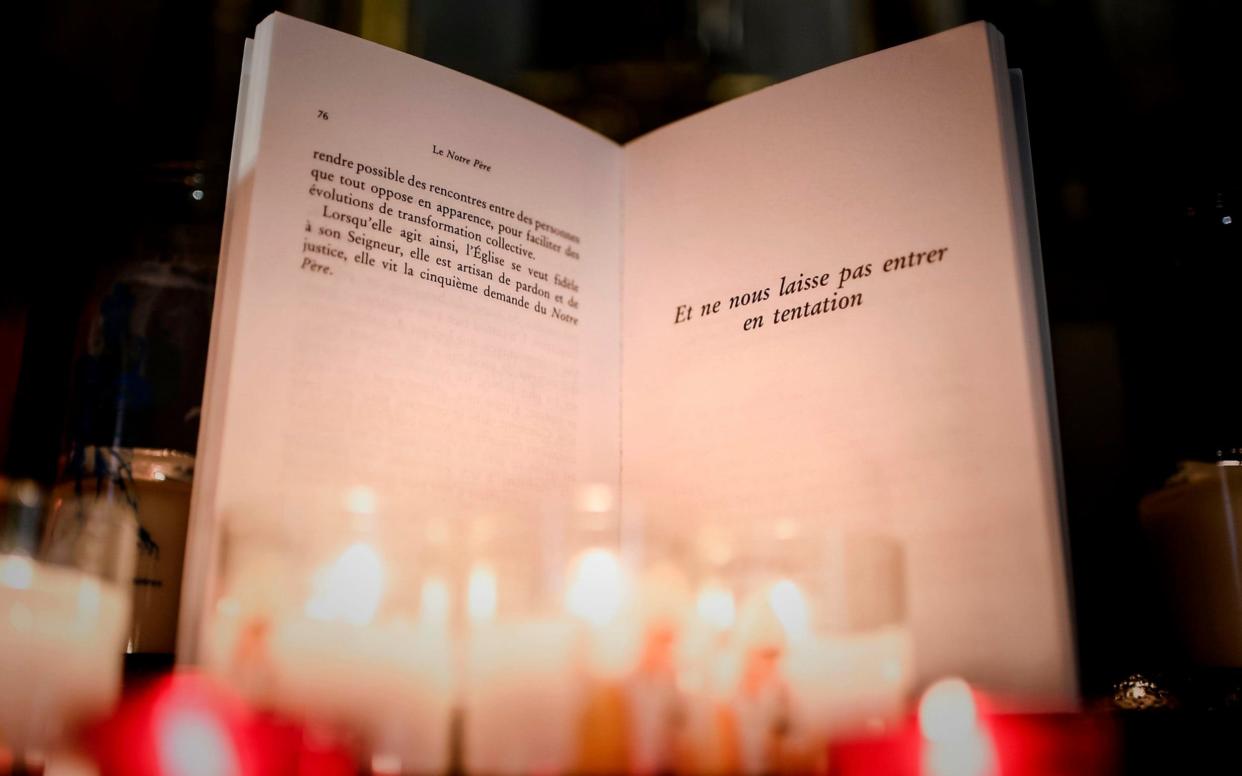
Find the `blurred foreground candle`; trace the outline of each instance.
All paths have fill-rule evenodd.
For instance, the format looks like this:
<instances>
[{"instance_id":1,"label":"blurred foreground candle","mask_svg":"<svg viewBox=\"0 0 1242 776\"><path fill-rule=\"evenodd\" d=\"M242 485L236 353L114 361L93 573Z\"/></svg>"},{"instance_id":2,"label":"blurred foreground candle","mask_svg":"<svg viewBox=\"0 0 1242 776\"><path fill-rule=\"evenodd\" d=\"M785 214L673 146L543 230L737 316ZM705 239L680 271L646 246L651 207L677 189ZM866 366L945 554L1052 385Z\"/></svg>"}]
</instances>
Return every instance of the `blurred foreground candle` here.
<instances>
[{"instance_id":1,"label":"blurred foreground candle","mask_svg":"<svg viewBox=\"0 0 1242 776\"><path fill-rule=\"evenodd\" d=\"M738 664L738 673L731 708L736 721L737 769L744 774L774 773L780 761L782 739L790 729L791 693L785 660L790 638L803 640L808 637L804 599L800 589L788 580L781 581L750 594L743 603L735 636Z\"/></svg>"},{"instance_id":2,"label":"blurred foreground candle","mask_svg":"<svg viewBox=\"0 0 1242 776\"><path fill-rule=\"evenodd\" d=\"M683 716L678 690L678 641L690 604L689 582L679 566L668 561L655 561L645 568L639 577L632 605L636 636L633 654L625 666L622 694L625 706L626 735L625 740L627 771L632 774L670 773L674 764L676 733Z\"/></svg>"},{"instance_id":3,"label":"blurred foreground candle","mask_svg":"<svg viewBox=\"0 0 1242 776\"><path fill-rule=\"evenodd\" d=\"M863 727L874 729L898 720L905 712L913 680L913 646L906 618L904 553L898 541L879 534L829 534L819 539L819 562L815 571L806 577L816 593L808 607L809 619L816 627L803 638L790 634L787 670L794 696L794 722L823 745L823 738L851 733Z\"/></svg>"},{"instance_id":4,"label":"blurred foreground candle","mask_svg":"<svg viewBox=\"0 0 1242 776\"><path fill-rule=\"evenodd\" d=\"M916 715L880 733L864 733L832 741L827 751L828 776L869 776L877 773L898 776L1110 776L1119 770L1119 740L1115 717L1103 714L992 712L987 707L996 703L956 677L936 681L924 692ZM1005 706L1020 709L1024 704L1010 700Z\"/></svg>"},{"instance_id":5,"label":"blurred foreground candle","mask_svg":"<svg viewBox=\"0 0 1242 776\"><path fill-rule=\"evenodd\" d=\"M347 748L324 738L298 722L255 710L218 682L194 672L180 671L128 693L113 716L85 728L81 743L93 762L49 762L48 776L250 776L358 776L357 757ZM70 771L51 768L78 765Z\"/></svg>"},{"instance_id":6,"label":"blurred foreground candle","mask_svg":"<svg viewBox=\"0 0 1242 776\"><path fill-rule=\"evenodd\" d=\"M476 562L467 577L468 649L465 672L463 754L465 771L478 774L563 773L571 767L578 688L574 669L576 653L573 625L566 620L537 615L536 607L516 607L514 601L520 581L530 577L519 564L500 564L500 568L514 573L500 576L491 564ZM506 604L503 619L499 619L502 601ZM512 585L507 591L501 586L504 581Z\"/></svg>"},{"instance_id":7,"label":"blurred foreground candle","mask_svg":"<svg viewBox=\"0 0 1242 776\"><path fill-rule=\"evenodd\" d=\"M466 772L478 774L555 774L569 771L572 761L578 690L573 670L575 654L572 624L549 619L479 623L471 634L464 705L464 763Z\"/></svg>"},{"instance_id":8,"label":"blurred foreground candle","mask_svg":"<svg viewBox=\"0 0 1242 776\"><path fill-rule=\"evenodd\" d=\"M918 710L918 724L924 740L922 771L927 776L992 776L997 773L997 763L992 738L980 725L972 691L965 681L955 678L939 680L926 690L920 702Z\"/></svg>"},{"instance_id":9,"label":"blurred foreground candle","mask_svg":"<svg viewBox=\"0 0 1242 776\"><path fill-rule=\"evenodd\" d=\"M252 701L298 718L323 723L347 736L359 736L367 750L381 761L410 772L440 772L448 767L450 726L455 690L455 661L450 621L451 597L446 579L419 567L432 565L408 529L390 530L371 515L373 500L353 493L349 530L326 530L299 547L296 543L256 553L254 547L236 548L225 582L226 594L217 604L210 663ZM271 588L292 588L292 595L272 595ZM310 559L310 570L296 561Z\"/></svg>"},{"instance_id":10,"label":"blurred foreground candle","mask_svg":"<svg viewBox=\"0 0 1242 776\"><path fill-rule=\"evenodd\" d=\"M620 773L630 769L629 759L635 708L630 681L642 636L629 576L616 552L599 546L588 548L578 554L571 563L565 605L566 611L579 622L580 636L584 642L583 703L577 722L577 748L573 770L586 774Z\"/></svg>"},{"instance_id":11,"label":"blurred foreground candle","mask_svg":"<svg viewBox=\"0 0 1242 776\"><path fill-rule=\"evenodd\" d=\"M570 596L566 588L567 559L574 555L572 511L561 504L520 520L510 515L480 513L464 520L465 632L462 710L462 768L469 774L556 774L573 772L578 752L578 725L587 691L584 664L585 645L581 629L566 607L590 607L586 590ZM583 489L590 509L608 509L611 495L603 488Z\"/></svg>"},{"instance_id":12,"label":"blurred foreground candle","mask_svg":"<svg viewBox=\"0 0 1242 776\"><path fill-rule=\"evenodd\" d=\"M688 613L677 648L677 683L681 698L681 724L674 754L676 772L688 774L706 773L711 774L736 771L736 727L731 708L733 692L737 681L737 661L731 646L731 636L736 617L736 607L733 591L720 579L709 579L699 588L692 610Z\"/></svg>"},{"instance_id":13,"label":"blurred foreground candle","mask_svg":"<svg viewBox=\"0 0 1242 776\"><path fill-rule=\"evenodd\" d=\"M436 618L434 611L442 607L443 584L428 580L422 619L400 613L381 619L377 616L385 590L385 564L370 543L354 542L331 564L317 571L315 589L300 615L291 614L274 624L270 646L274 680L273 693L278 708L313 719L341 722L364 732L371 749L412 772L441 772L447 767L449 726L454 688L452 644L447 619Z\"/></svg>"},{"instance_id":14,"label":"blurred foreground candle","mask_svg":"<svg viewBox=\"0 0 1242 776\"><path fill-rule=\"evenodd\" d=\"M793 719L802 729L816 739L816 746L822 745L823 739L869 727L874 729L900 718L904 711L912 678L910 633L900 623L856 633L849 632L819 635L791 644L786 661L786 671L793 694Z\"/></svg>"},{"instance_id":15,"label":"blurred foreground candle","mask_svg":"<svg viewBox=\"0 0 1242 776\"><path fill-rule=\"evenodd\" d=\"M119 694L129 607L123 587L107 583L80 571L43 564L24 556L4 555L0 557L0 694L5 700L0 705L0 729L7 745L19 751L43 744L45 735L58 733L60 725L76 717L105 714Z\"/></svg>"},{"instance_id":16,"label":"blurred foreground candle","mask_svg":"<svg viewBox=\"0 0 1242 776\"><path fill-rule=\"evenodd\" d=\"M904 563L900 544L884 536L813 530L785 521L778 521L770 545L754 540L720 571L746 592L728 648L733 654L737 673L729 707L736 741L735 769L747 773L814 770L820 767L829 739L892 723L904 714L912 677L911 639L905 622ZM700 595L699 608L711 613L716 598Z\"/></svg>"},{"instance_id":17,"label":"blurred foreground candle","mask_svg":"<svg viewBox=\"0 0 1242 776\"><path fill-rule=\"evenodd\" d=\"M67 725L109 712L120 691L122 661L130 615L129 584L132 577L136 525L130 511L104 501L64 501L55 506L45 526L41 493L32 483L8 483L0 478L0 507L4 525L0 537L0 692L0 750L7 749L20 761L25 755L38 755L59 741Z\"/></svg>"}]
</instances>

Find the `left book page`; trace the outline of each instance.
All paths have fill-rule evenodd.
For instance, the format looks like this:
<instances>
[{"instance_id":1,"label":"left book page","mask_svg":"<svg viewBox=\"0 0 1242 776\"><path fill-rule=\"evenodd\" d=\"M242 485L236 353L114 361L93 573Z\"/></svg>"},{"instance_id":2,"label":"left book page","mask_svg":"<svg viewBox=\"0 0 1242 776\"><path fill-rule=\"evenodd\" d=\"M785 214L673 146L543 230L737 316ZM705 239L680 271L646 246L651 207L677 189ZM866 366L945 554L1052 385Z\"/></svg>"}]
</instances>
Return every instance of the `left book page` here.
<instances>
[{"instance_id":1,"label":"left book page","mask_svg":"<svg viewBox=\"0 0 1242 776\"><path fill-rule=\"evenodd\" d=\"M179 647L182 660L195 660L204 608L212 598L219 537L237 520L301 531L341 519L343 494L359 484L374 490L383 520L428 513L450 518L483 511L522 521L569 497L575 483L600 482L616 488L619 468L619 266L621 153L617 145L541 107L482 82L387 48L277 13L261 23L250 46L240 96L192 511Z\"/></svg>"}]
</instances>

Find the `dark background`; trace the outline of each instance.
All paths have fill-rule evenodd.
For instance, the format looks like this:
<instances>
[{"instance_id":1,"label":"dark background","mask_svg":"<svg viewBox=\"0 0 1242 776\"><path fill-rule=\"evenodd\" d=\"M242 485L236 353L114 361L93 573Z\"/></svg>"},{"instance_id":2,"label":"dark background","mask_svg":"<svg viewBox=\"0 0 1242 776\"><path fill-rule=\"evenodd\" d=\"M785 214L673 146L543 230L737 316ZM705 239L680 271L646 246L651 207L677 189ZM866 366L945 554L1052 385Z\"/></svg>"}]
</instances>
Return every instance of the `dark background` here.
<instances>
[{"instance_id":1,"label":"dark background","mask_svg":"<svg viewBox=\"0 0 1242 776\"><path fill-rule=\"evenodd\" d=\"M1099 698L1131 671L1164 672L1181 664L1139 527L1136 504L1187 459L1214 460L1217 451L1242 445L1242 252L1238 235L1240 37L1237 3L1098 0L680 0L537 0L137 0L127 3L69 0L12 11L9 113L7 255L0 281L0 473L53 482L63 456L76 444L106 443L194 450L242 41L268 12L278 9L386 43L514 90L621 141L763 85L973 20L988 19L1005 34L1010 64L1025 72L1066 484L1081 675L1086 695Z\"/></svg>"}]
</instances>

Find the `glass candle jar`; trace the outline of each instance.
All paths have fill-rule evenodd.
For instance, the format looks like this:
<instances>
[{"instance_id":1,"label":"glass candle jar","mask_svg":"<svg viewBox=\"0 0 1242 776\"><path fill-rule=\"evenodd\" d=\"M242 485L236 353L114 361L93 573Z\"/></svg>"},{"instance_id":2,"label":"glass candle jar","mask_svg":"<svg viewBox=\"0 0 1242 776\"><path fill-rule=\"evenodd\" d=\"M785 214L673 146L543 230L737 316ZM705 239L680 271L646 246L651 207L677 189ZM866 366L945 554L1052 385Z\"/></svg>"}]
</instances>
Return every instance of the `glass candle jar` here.
<instances>
[{"instance_id":1,"label":"glass candle jar","mask_svg":"<svg viewBox=\"0 0 1242 776\"><path fill-rule=\"evenodd\" d=\"M134 566L136 524L130 509L105 499L59 499L48 505L41 490L31 482L0 480L0 652L5 656L0 663L0 742L20 764L27 758L38 759L76 722L105 714L113 707L121 688L123 658L130 620L130 587Z\"/></svg>"}]
</instances>

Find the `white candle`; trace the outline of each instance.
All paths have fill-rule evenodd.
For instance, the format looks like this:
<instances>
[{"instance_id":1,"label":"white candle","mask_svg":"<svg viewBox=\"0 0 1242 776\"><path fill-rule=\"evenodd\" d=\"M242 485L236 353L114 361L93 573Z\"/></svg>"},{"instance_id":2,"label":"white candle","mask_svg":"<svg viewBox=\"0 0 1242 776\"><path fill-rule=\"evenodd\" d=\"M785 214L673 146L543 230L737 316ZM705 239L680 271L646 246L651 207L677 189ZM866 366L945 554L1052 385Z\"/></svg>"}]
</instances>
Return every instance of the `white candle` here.
<instances>
[{"instance_id":1,"label":"white candle","mask_svg":"<svg viewBox=\"0 0 1242 776\"><path fill-rule=\"evenodd\" d=\"M689 582L677 566L666 562L660 562L647 567L640 576L635 603L638 640L634 664L624 683L624 699L626 704L628 733L626 737L627 771L637 775L671 772L674 765L676 727L681 715L677 684L677 652L682 626L690 608Z\"/></svg>"},{"instance_id":2,"label":"white candle","mask_svg":"<svg viewBox=\"0 0 1242 776\"><path fill-rule=\"evenodd\" d=\"M212 656L225 678L235 681L252 699L290 714L332 724L363 736L374 755L407 771L435 772L447 769L451 718L455 691L453 646L448 620L450 605L447 584L434 576L422 583L420 618L389 614L382 609L390 584L383 559L372 544L358 540L313 574L310 595L300 608L263 600L265 592L245 585L274 582L271 568L252 568L236 590L218 605Z\"/></svg>"},{"instance_id":3,"label":"white candle","mask_svg":"<svg viewBox=\"0 0 1242 776\"><path fill-rule=\"evenodd\" d=\"M507 616L497 620L498 603L505 593L489 565L477 564L468 577L467 610L472 627L466 669L464 744L465 769L473 773L563 773L582 766L581 758L591 761L600 746L610 752L609 741L596 739L596 734L610 740L623 734L621 730L584 729L584 716L597 709L604 697L620 696L620 680L633 663L637 651L633 625L621 616L629 593L626 575L614 553L596 547L581 554L572 562L564 600L565 616Z\"/></svg>"},{"instance_id":4,"label":"white candle","mask_svg":"<svg viewBox=\"0 0 1242 776\"><path fill-rule=\"evenodd\" d=\"M799 730L815 737L827 737L882 725L898 718L904 710L912 681L911 638L907 627L900 625L893 625L862 632L816 635L809 639L792 643L786 656L784 670L793 694L792 721Z\"/></svg>"},{"instance_id":5,"label":"white candle","mask_svg":"<svg viewBox=\"0 0 1242 776\"><path fill-rule=\"evenodd\" d=\"M995 748L990 736L980 725L972 691L964 680L957 678L947 678L938 681L926 690L920 701L918 712L919 727L925 741L922 751L921 772L930 776L996 776L998 769Z\"/></svg>"},{"instance_id":6,"label":"white candle","mask_svg":"<svg viewBox=\"0 0 1242 776\"><path fill-rule=\"evenodd\" d=\"M568 618L544 617L529 614L499 618L501 599L505 594L494 568L485 562L473 563L466 582L466 610L469 629L464 661L463 724L463 765L467 773L509 774L524 773L563 773L571 768L574 749L574 722L579 702L575 630Z\"/></svg>"},{"instance_id":7,"label":"white candle","mask_svg":"<svg viewBox=\"0 0 1242 776\"><path fill-rule=\"evenodd\" d=\"M121 670L130 612L130 599L119 587L75 569L49 565L18 555L0 555L0 686L0 733L6 746L19 752L41 747L56 737L64 724L78 718L106 713L116 700L121 684Z\"/></svg>"},{"instance_id":8,"label":"white candle","mask_svg":"<svg viewBox=\"0 0 1242 776\"><path fill-rule=\"evenodd\" d=\"M778 764L778 738L788 728L790 711L790 690L784 670L784 659L791 641L806 641L809 637L809 609L801 589L790 580L781 580L747 596L740 609L732 646L735 653L736 670L730 707L736 727L736 763L732 769L749 774L773 772Z\"/></svg>"},{"instance_id":9,"label":"white candle","mask_svg":"<svg viewBox=\"0 0 1242 776\"><path fill-rule=\"evenodd\" d=\"M407 771L436 772L447 768L454 687L453 652L447 617L449 607L447 585L435 578L425 581L421 593L421 618L417 622L399 616L376 621L387 586L383 561L374 546L362 541L350 545L334 562L316 572L312 594L299 617L295 615L281 621L271 637L276 697L308 716L340 720L366 732L373 751Z\"/></svg>"},{"instance_id":10,"label":"white candle","mask_svg":"<svg viewBox=\"0 0 1242 776\"><path fill-rule=\"evenodd\" d=\"M739 623L736 644L742 669L734 707L737 718L740 768L747 772L762 772L778 767L778 760L807 763L822 753L828 737L883 725L903 712L912 680L911 639L907 626L894 624L862 630L826 633L815 629L812 619L813 603L804 590L791 580L782 579L748 600Z\"/></svg>"},{"instance_id":11,"label":"white candle","mask_svg":"<svg viewBox=\"0 0 1242 776\"><path fill-rule=\"evenodd\" d=\"M677 644L677 687L681 697L683 719L679 734L677 770L692 773L719 773L737 770L732 705L732 701L737 685L739 667L735 651L729 648L736 617L736 602L732 591L720 581L711 581L699 588Z\"/></svg>"},{"instance_id":12,"label":"white candle","mask_svg":"<svg viewBox=\"0 0 1242 776\"><path fill-rule=\"evenodd\" d=\"M477 622L472 631L468 654L464 720L464 761L466 772L494 774L541 773L550 774L568 772L574 756L579 689L575 668L575 627L566 620L532 618L514 622Z\"/></svg>"},{"instance_id":13,"label":"white candle","mask_svg":"<svg viewBox=\"0 0 1242 776\"><path fill-rule=\"evenodd\" d=\"M611 684L618 682L634 668L640 645L639 623L635 622L630 578L614 552L600 548L592 548L580 554L572 564L565 599L566 612L580 622L585 645L585 669L590 679Z\"/></svg>"},{"instance_id":14,"label":"white candle","mask_svg":"<svg viewBox=\"0 0 1242 776\"><path fill-rule=\"evenodd\" d=\"M447 631L420 623L393 621L380 624L352 624L291 617L275 626L270 645L273 668L272 696L277 707L301 716L338 723L363 733L374 751L400 761L403 769L416 772L442 772L448 764L448 743L454 686L451 644Z\"/></svg>"}]
</instances>

